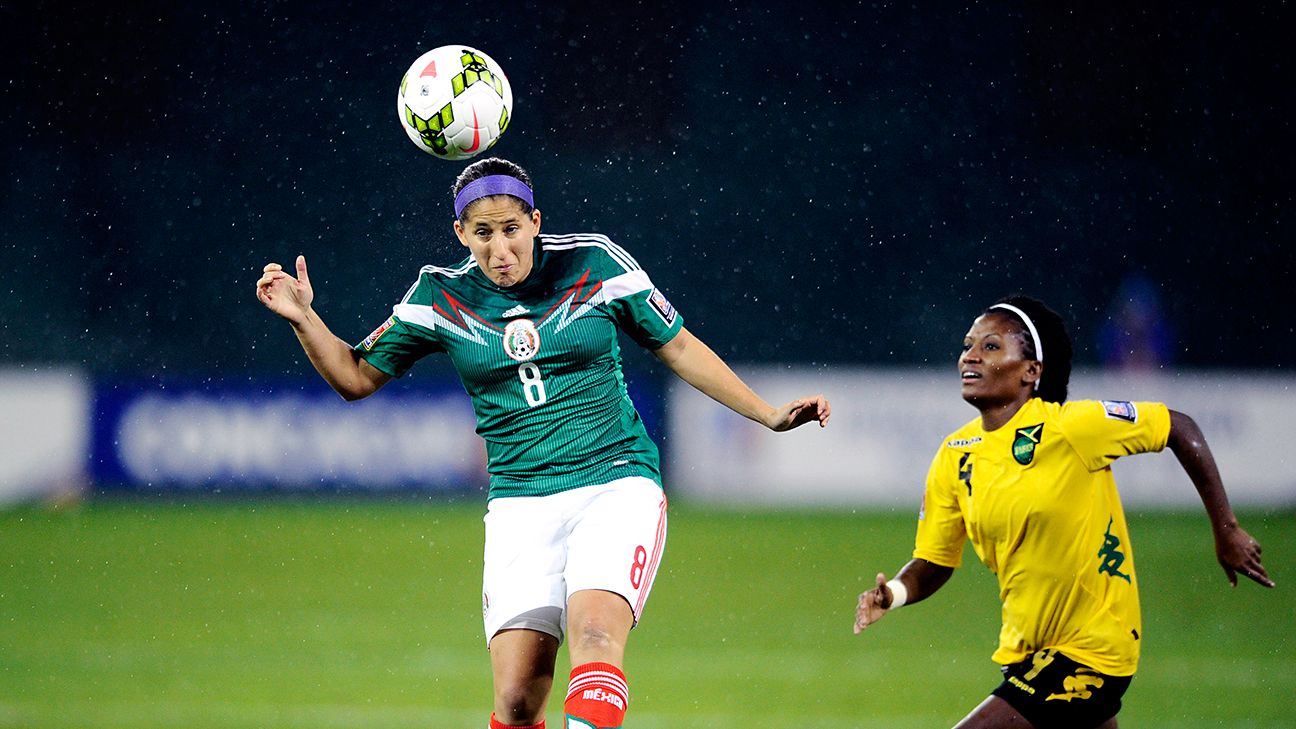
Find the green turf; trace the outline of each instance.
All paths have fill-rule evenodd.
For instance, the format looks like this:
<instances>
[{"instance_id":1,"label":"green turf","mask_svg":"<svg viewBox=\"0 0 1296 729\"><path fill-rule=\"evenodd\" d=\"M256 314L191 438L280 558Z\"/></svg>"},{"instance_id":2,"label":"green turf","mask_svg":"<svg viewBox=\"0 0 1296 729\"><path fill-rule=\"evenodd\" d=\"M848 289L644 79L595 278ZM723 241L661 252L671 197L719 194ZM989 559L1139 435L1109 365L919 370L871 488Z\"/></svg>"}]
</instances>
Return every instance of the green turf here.
<instances>
[{"instance_id":1,"label":"green turf","mask_svg":"<svg viewBox=\"0 0 1296 729\"><path fill-rule=\"evenodd\" d=\"M52 510L29 508L0 512L0 727L484 727L492 694L480 623L481 504L333 501L166 502L126 500ZM869 513L731 512L673 504L669 547L642 625L632 636L627 666L632 692L629 728L939 727L952 725L997 682L989 657L998 631L994 579L971 560L933 601L895 613L860 637L850 632L855 596L879 569L891 572L906 559L912 539L912 516ZM1201 514L1135 513L1130 518L1142 586L1146 635L1143 664L1120 719L1124 727L1296 727L1296 600L1296 531L1291 513L1244 514L1244 523L1262 542L1278 589L1230 588L1213 560L1208 528Z\"/></svg>"}]
</instances>

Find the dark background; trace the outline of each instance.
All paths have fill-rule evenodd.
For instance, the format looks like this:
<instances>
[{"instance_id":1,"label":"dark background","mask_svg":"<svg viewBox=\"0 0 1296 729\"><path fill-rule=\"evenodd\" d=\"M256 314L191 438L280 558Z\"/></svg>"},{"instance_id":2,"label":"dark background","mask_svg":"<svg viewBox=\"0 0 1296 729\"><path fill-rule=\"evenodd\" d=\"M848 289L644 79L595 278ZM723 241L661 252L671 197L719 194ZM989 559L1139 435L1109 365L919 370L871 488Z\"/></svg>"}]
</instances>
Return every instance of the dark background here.
<instances>
[{"instance_id":1,"label":"dark background","mask_svg":"<svg viewBox=\"0 0 1296 729\"><path fill-rule=\"evenodd\" d=\"M407 66L424 50L455 42L479 47L502 64L516 95L512 126L493 151L530 169L548 232L603 231L632 252L702 338L733 362L947 364L974 314L996 297L1016 290L1043 297L1069 318L1080 364L1116 364L1133 349L1150 365L1290 369L1296 349L1288 297L1293 275L1292 22L1287 4L1101 9L1091 3L985 3L956 9L895 3L344 3L133 3L127 8L40 2L0 5L5 72L0 85L0 292L0 364L78 363L100 376L254 377L303 374L303 358L289 329L254 300L253 285L263 264L308 255L320 313L341 337L356 342L385 317L423 264L459 261L447 188L463 164L432 159L406 140L395 113L396 87ZM1150 322L1130 343L1112 345L1114 333L1135 330L1130 304Z\"/></svg>"}]
</instances>

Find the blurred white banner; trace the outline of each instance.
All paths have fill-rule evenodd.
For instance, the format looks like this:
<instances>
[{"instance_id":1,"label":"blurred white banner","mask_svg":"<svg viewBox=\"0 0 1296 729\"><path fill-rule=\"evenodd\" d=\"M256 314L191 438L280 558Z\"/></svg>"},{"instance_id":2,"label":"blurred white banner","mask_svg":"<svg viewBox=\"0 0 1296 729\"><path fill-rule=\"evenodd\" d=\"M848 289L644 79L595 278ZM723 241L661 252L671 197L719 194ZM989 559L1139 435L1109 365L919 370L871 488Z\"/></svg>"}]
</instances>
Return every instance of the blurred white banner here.
<instances>
[{"instance_id":1,"label":"blurred white banner","mask_svg":"<svg viewBox=\"0 0 1296 729\"><path fill-rule=\"evenodd\" d=\"M790 505L880 505L917 511L928 466L943 437L978 415L960 398L958 376L953 367L936 369L831 368L737 368L744 380L773 405L822 391L832 403L832 419L827 429L810 426L777 435L732 413L680 382L672 383L668 400L667 489L701 501ZM1258 373L1190 373L1151 376L1078 371L1072 378L1069 398L1160 401L1193 417L1203 429L1235 505L1296 505L1296 472L1291 440L1296 434L1296 377ZM1171 452L1123 458L1114 465L1118 486L1126 505L1199 505L1194 489Z\"/></svg>"},{"instance_id":2,"label":"blurred white banner","mask_svg":"<svg viewBox=\"0 0 1296 729\"><path fill-rule=\"evenodd\" d=\"M215 483L293 486L333 484L383 489L399 486L470 489L481 487L481 444L472 431L472 415L461 392L345 405L331 398L284 394L250 399L248 393L148 395L137 391L120 394L95 417L91 384L82 372L65 369L37 370L10 368L0 374L0 504L78 491L85 487L91 462L111 479L149 487L167 483L183 488ZM977 415L959 396L958 377L949 369L815 368L738 368L744 379L773 404L821 391L832 401L833 417L827 430L809 426L784 434L769 433L677 381L669 388L664 460L668 490L699 501L780 505L881 506L916 511L928 465L943 437ZM1296 377L1261 373L1186 373L1162 376L1079 372L1072 379L1071 399L1159 400L1196 418L1212 447L1234 504L1255 506L1296 506L1296 461L1290 441L1296 432ZM1197 506L1197 494L1171 453L1124 458L1114 465L1121 494L1128 505ZM104 441L92 460L91 429L97 416ZM439 485L422 483L427 474L436 474Z\"/></svg>"},{"instance_id":3,"label":"blurred white banner","mask_svg":"<svg viewBox=\"0 0 1296 729\"><path fill-rule=\"evenodd\" d=\"M0 504L78 492L87 485L87 457L89 438L90 383L79 370L63 368L39 369L0 368L0 467Z\"/></svg>"},{"instance_id":4,"label":"blurred white banner","mask_svg":"<svg viewBox=\"0 0 1296 729\"><path fill-rule=\"evenodd\" d=\"M102 396L97 409L101 434L93 464L100 487L152 490L161 489L239 490L268 488L291 490L319 488L386 491L397 489L457 492L479 489L485 482L483 443L474 433L475 418L466 397L448 388L404 393L380 393L359 403L346 403L329 391L300 392L228 386L215 388L116 389L114 397Z\"/></svg>"}]
</instances>

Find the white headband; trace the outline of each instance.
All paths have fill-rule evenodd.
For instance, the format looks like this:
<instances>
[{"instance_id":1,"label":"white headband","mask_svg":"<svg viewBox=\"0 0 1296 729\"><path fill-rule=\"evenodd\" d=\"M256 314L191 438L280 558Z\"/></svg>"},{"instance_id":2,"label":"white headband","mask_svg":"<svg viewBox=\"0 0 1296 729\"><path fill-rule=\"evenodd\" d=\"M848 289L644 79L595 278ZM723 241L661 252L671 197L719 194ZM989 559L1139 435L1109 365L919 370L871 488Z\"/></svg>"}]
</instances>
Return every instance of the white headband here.
<instances>
[{"instance_id":1,"label":"white headband","mask_svg":"<svg viewBox=\"0 0 1296 729\"><path fill-rule=\"evenodd\" d=\"M1036 357L1040 362L1044 362L1044 354L1042 348L1042 344L1036 328L1029 316L1019 308L1013 305L1005 303L999 303L990 307L990 309L1003 309L1011 312L1017 315L1023 322L1027 328L1033 342L1036 355ZM1040 379L1035 384L1035 389L1039 389Z\"/></svg>"}]
</instances>

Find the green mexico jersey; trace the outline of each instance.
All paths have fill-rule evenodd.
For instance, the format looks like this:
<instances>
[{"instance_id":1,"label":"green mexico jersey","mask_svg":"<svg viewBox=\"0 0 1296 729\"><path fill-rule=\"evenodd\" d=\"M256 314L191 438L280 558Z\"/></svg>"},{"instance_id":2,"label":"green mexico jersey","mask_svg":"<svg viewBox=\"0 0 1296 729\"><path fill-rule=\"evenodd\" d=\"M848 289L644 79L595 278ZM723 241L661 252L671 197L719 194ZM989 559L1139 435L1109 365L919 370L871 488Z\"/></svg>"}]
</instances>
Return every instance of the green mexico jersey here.
<instances>
[{"instance_id":1,"label":"green mexico jersey","mask_svg":"<svg viewBox=\"0 0 1296 729\"><path fill-rule=\"evenodd\" d=\"M426 267L387 320L354 349L371 365L389 375L401 376L422 356L442 351L449 356L474 406L478 433L486 442L490 480L489 497L540 496L630 476L645 476L661 484L659 455L628 395L622 373L618 328L646 349L655 349L669 342L682 328L682 319L627 252L600 234L539 235L534 243L534 269L522 283L504 289L490 282L471 256L453 267Z\"/></svg>"}]
</instances>

